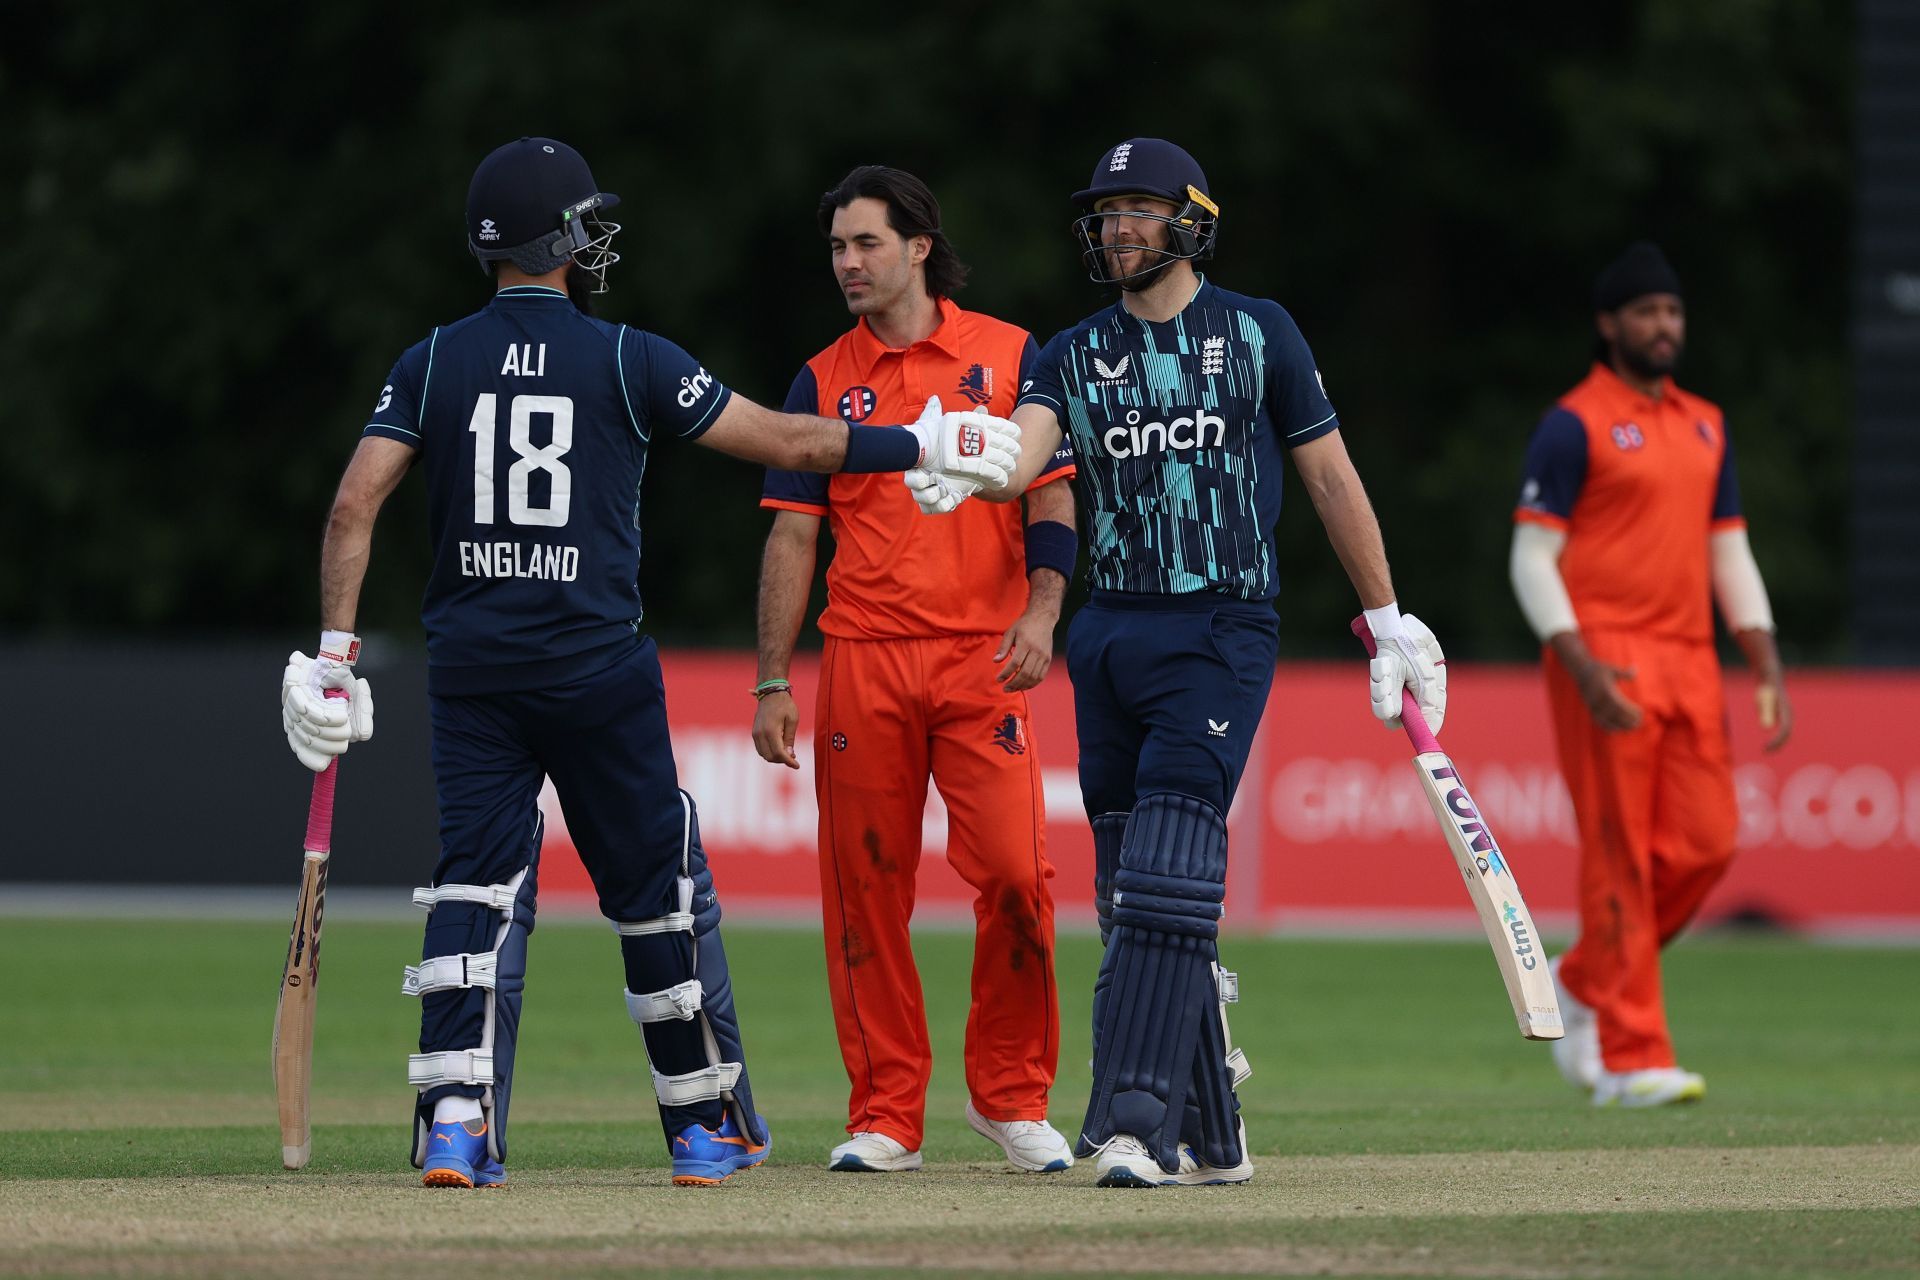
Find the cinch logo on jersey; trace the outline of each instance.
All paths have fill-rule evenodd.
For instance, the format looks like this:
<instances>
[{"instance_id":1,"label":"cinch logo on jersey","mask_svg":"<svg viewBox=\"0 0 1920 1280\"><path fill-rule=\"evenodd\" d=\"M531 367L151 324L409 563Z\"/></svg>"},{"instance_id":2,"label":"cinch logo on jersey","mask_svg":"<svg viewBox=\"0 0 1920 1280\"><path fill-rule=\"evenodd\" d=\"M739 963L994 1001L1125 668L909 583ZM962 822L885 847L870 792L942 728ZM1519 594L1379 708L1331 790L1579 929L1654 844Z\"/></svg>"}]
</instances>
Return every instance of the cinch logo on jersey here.
<instances>
[{"instance_id":1,"label":"cinch logo on jersey","mask_svg":"<svg viewBox=\"0 0 1920 1280\"><path fill-rule=\"evenodd\" d=\"M534 579L571 582L578 578L579 552L578 547L567 545L525 545L511 541L488 542L463 541L458 544L461 573L468 577L503 579Z\"/></svg>"},{"instance_id":2,"label":"cinch logo on jersey","mask_svg":"<svg viewBox=\"0 0 1920 1280\"><path fill-rule=\"evenodd\" d=\"M1226 421L1223 417L1198 410L1191 416L1178 416L1167 422L1151 421L1143 422L1140 410L1127 410L1125 423L1109 427L1102 437L1102 443L1110 456L1120 460L1149 453L1224 446Z\"/></svg>"},{"instance_id":3,"label":"cinch logo on jersey","mask_svg":"<svg viewBox=\"0 0 1920 1280\"><path fill-rule=\"evenodd\" d=\"M681 389L676 397L676 401L682 408L691 408L714 384L714 377L701 367L692 378L682 378Z\"/></svg>"}]
</instances>

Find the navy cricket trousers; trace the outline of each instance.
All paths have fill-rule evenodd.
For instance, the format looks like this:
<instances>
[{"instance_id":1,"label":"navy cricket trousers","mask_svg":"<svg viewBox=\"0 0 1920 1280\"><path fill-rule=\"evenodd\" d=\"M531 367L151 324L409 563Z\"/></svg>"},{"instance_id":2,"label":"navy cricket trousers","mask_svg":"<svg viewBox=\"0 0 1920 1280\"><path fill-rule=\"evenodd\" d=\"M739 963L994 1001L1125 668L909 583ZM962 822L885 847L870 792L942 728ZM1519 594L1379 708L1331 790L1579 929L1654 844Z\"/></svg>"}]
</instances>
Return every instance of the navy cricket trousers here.
<instances>
[{"instance_id":1,"label":"navy cricket trousers","mask_svg":"<svg viewBox=\"0 0 1920 1280\"><path fill-rule=\"evenodd\" d=\"M1087 816L1130 811L1139 797L1158 791L1203 798L1225 815L1242 776L1274 676L1278 625L1272 606L1201 593L1186 595L1142 595L1097 591L1070 623L1067 655L1077 718L1080 784Z\"/></svg>"},{"instance_id":2,"label":"navy cricket trousers","mask_svg":"<svg viewBox=\"0 0 1920 1280\"><path fill-rule=\"evenodd\" d=\"M664 688L655 643L641 636L613 660L546 689L431 698L432 756L439 804L441 849L433 884L498 885L527 868L514 914L531 932L541 828L538 798L543 776L552 779L570 834L596 890L602 915L617 921L645 921L675 910L686 824L669 737ZM479 1045L486 1011L482 990L436 992L423 997L421 1053ZM485 906L442 902L429 917L422 958L490 950L501 916ZM510 1072L519 1006L516 991L498 1008L495 1060L503 1074ZM670 1034L683 1030L688 1067L706 1061L696 1024L660 1024ZM629 989L646 992L661 985L660 974L628 972ZM422 1101L453 1092L479 1094L477 1086L439 1086ZM670 939L687 950L682 968L691 973L691 937L675 933ZM695 1118L718 1120L719 1105L690 1109Z\"/></svg>"}]
</instances>

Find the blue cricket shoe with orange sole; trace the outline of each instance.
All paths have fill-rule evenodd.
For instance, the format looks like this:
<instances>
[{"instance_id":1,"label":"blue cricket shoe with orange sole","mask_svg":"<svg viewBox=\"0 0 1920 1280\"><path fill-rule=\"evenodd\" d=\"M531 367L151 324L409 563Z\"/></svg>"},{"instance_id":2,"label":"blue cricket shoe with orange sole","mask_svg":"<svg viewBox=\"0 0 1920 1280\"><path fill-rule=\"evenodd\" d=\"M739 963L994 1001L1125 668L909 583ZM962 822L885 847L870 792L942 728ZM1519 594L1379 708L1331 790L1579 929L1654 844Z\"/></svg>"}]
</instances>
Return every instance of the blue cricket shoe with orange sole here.
<instances>
[{"instance_id":1,"label":"blue cricket shoe with orange sole","mask_svg":"<svg viewBox=\"0 0 1920 1280\"><path fill-rule=\"evenodd\" d=\"M771 1135L764 1119L756 1116L760 1127L767 1135L766 1141L756 1144L741 1132L732 1115L728 1113L717 1130L698 1124L690 1125L669 1141L673 1184L677 1186L711 1186L720 1184L735 1173L762 1163L771 1151Z\"/></svg>"},{"instance_id":2,"label":"blue cricket shoe with orange sole","mask_svg":"<svg viewBox=\"0 0 1920 1280\"><path fill-rule=\"evenodd\" d=\"M487 1121L483 1118L467 1121L432 1124L428 1139L429 1155L423 1165L422 1182L424 1186L471 1188L503 1185L508 1178L503 1165L489 1155L487 1139Z\"/></svg>"}]
</instances>

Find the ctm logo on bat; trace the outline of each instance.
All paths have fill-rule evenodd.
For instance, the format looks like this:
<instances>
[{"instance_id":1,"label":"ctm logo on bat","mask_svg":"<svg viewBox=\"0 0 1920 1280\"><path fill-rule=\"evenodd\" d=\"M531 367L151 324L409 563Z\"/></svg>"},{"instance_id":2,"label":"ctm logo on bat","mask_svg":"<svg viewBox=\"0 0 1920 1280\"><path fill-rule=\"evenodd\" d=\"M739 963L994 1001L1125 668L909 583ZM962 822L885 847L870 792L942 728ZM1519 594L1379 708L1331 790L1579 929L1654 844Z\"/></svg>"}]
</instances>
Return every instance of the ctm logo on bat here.
<instances>
[{"instance_id":1,"label":"ctm logo on bat","mask_svg":"<svg viewBox=\"0 0 1920 1280\"><path fill-rule=\"evenodd\" d=\"M1536 968L1537 960L1534 954L1535 950L1527 924L1514 904L1503 900L1503 919L1513 938L1515 955L1524 969L1531 971Z\"/></svg>"},{"instance_id":2,"label":"ctm logo on bat","mask_svg":"<svg viewBox=\"0 0 1920 1280\"><path fill-rule=\"evenodd\" d=\"M1480 816L1471 797L1450 765L1428 770L1437 784L1451 780L1454 784L1445 794L1444 800L1481 873L1508 875L1504 859L1490 830Z\"/></svg>"}]
</instances>

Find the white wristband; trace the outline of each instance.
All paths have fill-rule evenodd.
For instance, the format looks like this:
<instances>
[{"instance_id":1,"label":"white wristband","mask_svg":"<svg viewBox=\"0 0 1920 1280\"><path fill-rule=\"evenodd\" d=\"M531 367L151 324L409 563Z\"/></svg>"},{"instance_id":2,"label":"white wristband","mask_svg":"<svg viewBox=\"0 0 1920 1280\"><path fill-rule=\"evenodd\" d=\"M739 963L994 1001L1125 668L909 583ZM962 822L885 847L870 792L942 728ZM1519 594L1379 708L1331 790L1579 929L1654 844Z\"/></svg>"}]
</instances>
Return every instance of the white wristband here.
<instances>
[{"instance_id":1,"label":"white wristband","mask_svg":"<svg viewBox=\"0 0 1920 1280\"><path fill-rule=\"evenodd\" d=\"M349 632L334 630L323 630L317 652L317 657L351 667L359 656L360 640L358 636Z\"/></svg>"},{"instance_id":2,"label":"white wristband","mask_svg":"<svg viewBox=\"0 0 1920 1280\"><path fill-rule=\"evenodd\" d=\"M1363 610L1370 631L1376 642L1405 637L1406 631L1396 602L1390 602L1382 607Z\"/></svg>"}]
</instances>

